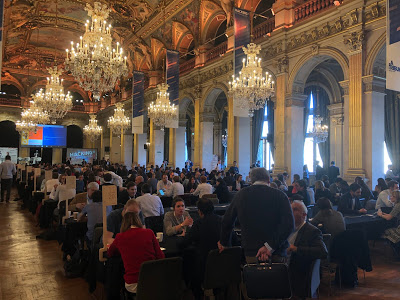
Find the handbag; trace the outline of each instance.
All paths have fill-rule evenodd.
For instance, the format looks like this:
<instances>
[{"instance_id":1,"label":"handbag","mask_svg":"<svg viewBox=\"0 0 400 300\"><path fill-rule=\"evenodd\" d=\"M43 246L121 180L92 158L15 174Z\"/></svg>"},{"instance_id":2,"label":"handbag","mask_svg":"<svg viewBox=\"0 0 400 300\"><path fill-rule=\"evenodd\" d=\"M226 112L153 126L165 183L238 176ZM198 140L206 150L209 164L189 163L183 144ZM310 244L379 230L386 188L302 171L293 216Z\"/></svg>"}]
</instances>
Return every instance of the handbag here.
<instances>
[{"instance_id":1,"label":"handbag","mask_svg":"<svg viewBox=\"0 0 400 300\"><path fill-rule=\"evenodd\" d=\"M288 270L288 266L283 263L272 263L271 258L268 263L260 263L257 259L257 263L253 264L245 264L243 271L243 280L246 287L247 296L252 299L263 299L267 298L274 299L291 298L292 294Z\"/></svg>"}]
</instances>

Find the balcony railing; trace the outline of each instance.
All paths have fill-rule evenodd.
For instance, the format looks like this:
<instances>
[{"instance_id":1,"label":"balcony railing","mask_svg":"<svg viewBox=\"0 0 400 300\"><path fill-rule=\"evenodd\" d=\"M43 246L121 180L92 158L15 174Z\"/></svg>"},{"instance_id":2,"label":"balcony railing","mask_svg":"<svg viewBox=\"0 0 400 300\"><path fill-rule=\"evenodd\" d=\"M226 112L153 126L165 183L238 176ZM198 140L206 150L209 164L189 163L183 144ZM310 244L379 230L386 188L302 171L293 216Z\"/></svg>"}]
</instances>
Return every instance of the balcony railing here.
<instances>
[{"instance_id":1,"label":"balcony railing","mask_svg":"<svg viewBox=\"0 0 400 300\"><path fill-rule=\"evenodd\" d=\"M180 75L181 75L185 74L189 72L193 69L194 69L195 65L195 58L193 58L189 60L181 64L180 63L179 69Z\"/></svg>"},{"instance_id":2,"label":"balcony railing","mask_svg":"<svg viewBox=\"0 0 400 300\"><path fill-rule=\"evenodd\" d=\"M83 105L74 105L72 109L71 110L71 111L76 112L85 112L85 106Z\"/></svg>"},{"instance_id":3,"label":"balcony railing","mask_svg":"<svg viewBox=\"0 0 400 300\"><path fill-rule=\"evenodd\" d=\"M227 41L209 50L206 54L206 62L208 63L224 55L227 51L228 44Z\"/></svg>"},{"instance_id":4,"label":"balcony railing","mask_svg":"<svg viewBox=\"0 0 400 300\"><path fill-rule=\"evenodd\" d=\"M320 12L332 7L334 7L334 1L332 0L312 0L302 4L295 8L295 22L298 22L315 15Z\"/></svg>"},{"instance_id":5,"label":"balcony railing","mask_svg":"<svg viewBox=\"0 0 400 300\"><path fill-rule=\"evenodd\" d=\"M0 105L10 106L14 106L19 107L21 106L21 99L13 98L1 97L0 100Z\"/></svg>"},{"instance_id":6,"label":"balcony railing","mask_svg":"<svg viewBox=\"0 0 400 300\"><path fill-rule=\"evenodd\" d=\"M264 37L273 31L275 27L275 18L273 17L258 25L254 27L253 32L254 41Z\"/></svg>"}]
</instances>

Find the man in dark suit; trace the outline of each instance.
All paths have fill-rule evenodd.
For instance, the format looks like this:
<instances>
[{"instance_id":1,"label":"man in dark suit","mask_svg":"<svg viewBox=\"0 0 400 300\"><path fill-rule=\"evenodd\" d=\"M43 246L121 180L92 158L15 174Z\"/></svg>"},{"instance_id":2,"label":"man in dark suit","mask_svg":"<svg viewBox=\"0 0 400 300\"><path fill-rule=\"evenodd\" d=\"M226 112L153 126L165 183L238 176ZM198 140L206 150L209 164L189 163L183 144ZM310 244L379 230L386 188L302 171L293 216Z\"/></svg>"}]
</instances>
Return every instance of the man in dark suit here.
<instances>
[{"instance_id":1,"label":"man in dark suit","mask_svg":"<svg viewBox=\"0 0 400 300\"><path fill-rule=\"evenodd\" d=\"M321 180L323 173L323 168L319 165L319 161L316 161L316 180Z\"/></svg>"},{"instance_id":2,"label":"man in dark suit","mask_svg":"<svg viewBox=\"0 0 400 300\"><path fill-rule=\"evenodd\" d=\"M325 258L328 254L327 249L323 241L321 230L306 222L307 216L307 209L303 202L297 200L293 202L292 207L295 223L295 230L288 238L290 245L287 251L290 255L289 272L292 286L293 294L302 299L308 297L312 297L315 292L318 285L316 286L314 290L311 290L311 283L314 260ZM314 280L319 280L319 272L318 275Z\"/></svg>"},{"instance_id":3,"label":"man in dark suit","mask_svg":"<svg viewBox=\"0 0 400 300\"><path fill-rule=\"evenodd\" d=\"M365 214L367 211L363 208L362 207L360 202L359 199L361 195L361 186L355 183L352 183L349 188L350 188L350 191L344 194L341 198L339 202L338 209L343 215L356 215Z\"/></svg>"},{"instance_id":4,"label":"man in dark suit","mask_svg":"<svg viewBox=\"0 0 400 300\"><path fill-rule=\"evenodd\" d=\"M303 178L302 180L295 181L293 185L296 191L296 193L293 193L293 188L292 191L292 195L295 194L297 194L303 197L304 200L303 201L306 206L310 205L311 203L310 197L308 192L307 189L307 184L305 180Z\"/></svg>"},{"instance_id":5,"label":"man in dark suit","mask_svg":"<svg viewBox=\"0 0 400 300\"><path fill-rule=\"evenodd\" d=\"M241 225L242 246L247 258L253 258L257 257L262 261L267 261L271 256L274 261L283 261L286 256L287 238L293 230L294 223L293 216L289 201L286 195L281 191L268 186L270 176L265 168L253 168L250 173L250 177L252 185L242 189L236 194L223 218L220 239L218 246L221 252L230 244L230 235L237 218Z\"/></svg>"},{"instance_id":6,"label":"man in dark suit","mask_svg":"<svg viewBox=\"0 0 400 300\"><path fill-rule=\"evenodd\" d=\"M328 172L329 182L333 183L340 174L339 168L335 166L335 161L331 161L331 165L328 169Z\"/></svg>"},{"instance_id":7,"label":"man in dark suit","mask_svg":"<svg viewBox=\"0 0 400 300\"><path fill-rule=\"evenodd\" d=\"M125 205L127 201L131 199L135 199L135 198L137 191L137 187L135 183L131 181L127 183L126 189L120 192L118 198L118 204L120 204Z\"/></svg>"}]
</instances>

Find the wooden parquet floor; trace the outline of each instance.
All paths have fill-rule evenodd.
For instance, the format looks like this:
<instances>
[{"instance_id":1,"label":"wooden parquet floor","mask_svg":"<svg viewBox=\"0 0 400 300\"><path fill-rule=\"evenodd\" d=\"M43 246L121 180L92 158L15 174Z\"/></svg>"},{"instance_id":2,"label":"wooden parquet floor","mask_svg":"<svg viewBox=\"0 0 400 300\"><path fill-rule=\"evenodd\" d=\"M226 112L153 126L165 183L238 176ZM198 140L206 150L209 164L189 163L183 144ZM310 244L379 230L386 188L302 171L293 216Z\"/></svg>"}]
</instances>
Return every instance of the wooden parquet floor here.
<instances>
[{"instance_id":1,"label":"wooden parquet floor","mask_svg":"<svg viewBox=\"0 0 400 300\"><path fill-rule=\"evenodd\" d=\"M35 227L35 222L31 213L20 209L20 202L12 202L8 204L0 203L0 300L24 300L29 299L51 300L97 299L88 293L88 287L84 279L80 278L74 279L68 279L64 277L62 254L57 241L36 240L36 235L41 232L40 228ZM320 299L349 300L400 300L400 262L394 260L390 249L382 243L377 243L374 247L370 247L374 270L366 275L366 281L363 280L363 273L359 271L360 285L354 289L344 289L340 291L334 287L334 296L328 296L328 278L324 279L320 289Z\"/></svg>"}]
</instances>

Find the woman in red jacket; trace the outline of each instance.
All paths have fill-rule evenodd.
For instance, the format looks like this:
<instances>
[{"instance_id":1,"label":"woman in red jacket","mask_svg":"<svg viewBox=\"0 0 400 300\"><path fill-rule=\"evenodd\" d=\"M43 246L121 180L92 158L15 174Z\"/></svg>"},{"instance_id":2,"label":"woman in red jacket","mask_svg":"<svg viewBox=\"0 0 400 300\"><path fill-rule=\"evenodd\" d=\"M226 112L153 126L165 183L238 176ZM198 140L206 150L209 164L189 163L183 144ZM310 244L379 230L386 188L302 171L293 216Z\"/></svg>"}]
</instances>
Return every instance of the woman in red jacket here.
<instances>
[{"instance_id":1,"label":"woman in red jacket","mask_svg":"<svg viewBox=\"0 0 400 300\"><path fill-rule=\"evenodd\" d=\"M108 250L108 255L109 257L120 254L122 258L125 270L124 278L125 282L125 286L128 291L132 293L136 293L137 285L141 264L146 261L165 258L164 254L161 250L158 242L152 230L143 228L143 226L140 220L138 213L132 212L126 212L123 218L120 233L116 235L115 239Z\"/></svg>"}]
</instances>

